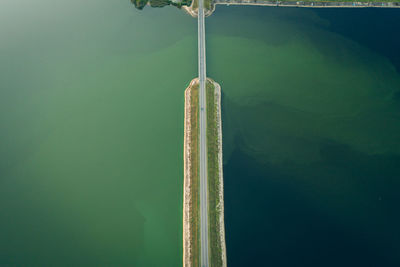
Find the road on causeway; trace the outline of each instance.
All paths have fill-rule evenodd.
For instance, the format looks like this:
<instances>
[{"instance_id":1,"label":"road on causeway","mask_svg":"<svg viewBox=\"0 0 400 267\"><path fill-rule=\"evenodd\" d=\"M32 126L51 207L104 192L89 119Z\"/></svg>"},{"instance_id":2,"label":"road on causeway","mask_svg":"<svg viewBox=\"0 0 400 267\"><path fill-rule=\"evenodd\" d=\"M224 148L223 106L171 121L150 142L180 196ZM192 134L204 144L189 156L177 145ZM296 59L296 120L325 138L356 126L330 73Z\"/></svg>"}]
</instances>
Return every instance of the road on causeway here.
<instances>
[{"instance_id":1,"label":"road on causeway","mask_svg":"<svg viewBox=\"0 0 400 267\"><path fill-rule=\"evenodd\" d=\"M204 4L204 0L198 0L198 53L199 89L199 95L200 113L199 117L200 123L200 223L201 249L200 253L201 257L200 262L202 267L208 267L209 265L208 227L208 218L207 173L208 172L207 165L207 148L206 129L207 125L206 118L206 66L205 43L205 25Z\"/></svg>"}]
</instances>

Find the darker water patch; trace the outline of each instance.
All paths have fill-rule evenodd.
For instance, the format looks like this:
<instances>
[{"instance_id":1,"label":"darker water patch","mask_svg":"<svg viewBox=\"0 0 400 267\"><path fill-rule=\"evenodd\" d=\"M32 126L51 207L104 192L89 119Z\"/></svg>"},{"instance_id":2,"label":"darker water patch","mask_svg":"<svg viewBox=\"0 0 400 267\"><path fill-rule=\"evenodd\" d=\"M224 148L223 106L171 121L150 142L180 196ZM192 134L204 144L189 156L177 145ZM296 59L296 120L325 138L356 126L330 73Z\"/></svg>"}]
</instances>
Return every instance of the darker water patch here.
<instances>
[{"instance_id":1,"label":"darker water patch","mask_svg":"<svg viewBox=\"0 0 400 267\"><path fill-rule=\"evenodd\" d=\"M359 266L400 267L400 216L398 212L400 177L399 133L398 128L399 109L392 104L399 103L398 78L395 68L399 69L399 37L395 34L400 25L398 10L382 9L312 9L252 7L217 7L215 14L207 19L207 31L211 39L208 60L210 75L220 82L226 93L223 97L224 171L227 254L229 266L300 266L315 267ZM229 61L227 55L219 56L223 48L214 53L212 39L221 36L238 37L264 42L272 52L284 45L297 42L311 44L310 51L329 60L285 73L287 78L274 81L275 77L266 73L273 63L257 64L268 58L257 57L258 50L231 49L237 53L228 56L237 57L245 53L242 61ZM282 52L282 70L287 70L295 60L307 62L307 54L289 58ZM251 70L265 67L265 76L254 82ZM235 62L235 68L225 64L224 72L216 70L216 61ZM358 77L357 66L366 69L368 75ZM340 69L355 66L347 70L352 74L344 78ZM327 71L318 77L318 69L327 67ZM364 82L367 77L373 77L370 82ZM225 43L228 48L236 43ZM341 68L333 68L336 63ZM240 80L234 75L242 75ZM265 57L270 55L259 53Z\"/></svg>"},{"instance_id":2,"label":"darker water patch","mask_svg":"<svg viewBox=\"0 0 400 267\"><path fill-rule=\"evenodd\" d=\"M297 31L294 36L293 33L287 30L293 27L306 29L308 27L314 27L323 23L317 16L313 15L311 11L307 9L283 8L255 6L225 6L217 5L215 10L212 16L208 17L206 21L207 35L232 36L236 36L259 40L272 45L281 45L290 41L297 35L306 33L306 31L301 32ZM213 26L218 24L218 27Z\"/></svg>"},{"instance_id":3,"label":"darker water patch","mask_svg":"<svg viewBox=\"0 0 400 267\"><path fill-rule=\"evenodd\" d=\"M393 98L395 102L397 105L398 106L400 107L400 91L396 91L398 92L395 92Z\"/></svg>"},{"instance_id":4,"label":"darker water patch","mask_svg":"<svg viewBox=\"0 0 400 267\"><path fill-rule=\"evenodd\" d=\"M313 9L309 8L248 6L224 6L218 5L214 14L207 19L207 30L208 34L212 34L244 37L259 40L272 45L279 45L290 42L294 37L303 38L307 38L317 44L321 44L320 48L330 45L332 41L327 41L320 37L322 32L327 31L335 33L352 40L361 45L389 59L400 74L400 56L399 52L400 42L400 35L397 33L400 28L400 15L398 9L382 8L317 8ZM226 25L221 32L221 27L216 28L211 25L215 23ZM292 33L286 30L293 29ZM241 29L246 28L245 32ZM234 19L240 17L241 19Z\"/></svg>"},{"instance_id":5,"label":"darker water patch","mask_svg":"<svg viewBox=\"0 0 400 267\"><path fill-rule=\"evenodd\" d=\"M399 51L400 43L400 36L398 32L400 28L400 11L396 8L392 9L382 8L371 8L349 9L344 8L339 11L336 9L315 9L315 13L322 18L329 21L329 26L326 28L331 31L337 33L355 41L388 58L396 68L396 69L400 74L400 55Z\"/></svg>"},{"instance_id":6,"label":"darker water patch","mask_svg":"<svg viewBox=\"0 0 400 267\"><path fill-rule=\"evenodd\" d=\"M318 162L308 164L284 163L261 163L255 158L243 152L240 148L240 138L238 144L224 168L227 253L230 266L360 266L383 266L392 267L400 265L400 233L398 227L400 220L398 209L400 198L397 191L400 185L400 157L395 155L370 156L353 150L349 147L331 141L321 144L322 159Z\"/></svg>"}]
</instances>

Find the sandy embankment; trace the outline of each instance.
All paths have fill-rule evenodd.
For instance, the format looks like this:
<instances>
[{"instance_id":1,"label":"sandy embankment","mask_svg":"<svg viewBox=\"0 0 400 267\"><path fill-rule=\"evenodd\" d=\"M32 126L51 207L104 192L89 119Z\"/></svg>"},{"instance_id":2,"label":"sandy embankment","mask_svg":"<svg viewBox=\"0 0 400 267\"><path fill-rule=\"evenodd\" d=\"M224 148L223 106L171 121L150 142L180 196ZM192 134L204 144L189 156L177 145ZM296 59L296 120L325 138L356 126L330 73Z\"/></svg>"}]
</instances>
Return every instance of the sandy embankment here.
<instances>
[{"instance_id":1,"label":"sandy embankment","mask_svg":"<svg viewBox=\"0 0 400 267\"><path fill-rule=\"evenodd\" d=\"M182 8L190 15L195 18L199 17L198 16L198 8L194 8L193 5L194 1L193 0L191 6L183 6ZM205 15L206 17L211 15L215 10L215 6L216 5L212 4L212 10L205 10Z\"/></svg>"},{"instance_id":2,"label":"sandy embankment","mask_svg":"<svg viewBox=\"0 0 400 267\"><path fill-rule=\"evenodd\" d=\"M191 240L191 226L190 222L191 214L191 183L192 179L191 174L191 120L191 87L198 82L198 78L194 78L185 91L185 101L184 124L184 189L183 196L184 194L183 205L183 267L191 267L192 265L191 259L192 251L190 240ZM225 239L224 208L223 185L223 169L222 136L221 105L221 88L219 84L209 78L208 80L214 84L215 103L217 106L217 118L216 116L218 131L218 144L219 180L219 206L216 207L219 215L219 233L221 245L221 254L223 266L227 266L226 246Z\"/></svg>"},{"instance_id":3,"label":"sandy embankment","mask_svg":"<svg viewBox=\"0 0 400 267\"><path fill-rule=\"evenodd\" d=\"M197 78L191 81L190 85L186 88L185 93L185 100L184 123L184 179L183 202L183 267L192 267L191 256L191 242L190 244L191 236L191 231L190 218L191 213L190 209L191 203L191 165L191 120L190 122L191 114L191 88L194 84L198 82Z\"/></svg>"},{"instance_id":4,"label":"sandy embankment","mask_svg":"<svg viewBox=\"0 0 400 267\"><path fill-rule=\"evenodd\" d=\"M221 254L223 267L227 267L227 259L225 237L224 211L224 197L223 174L223 162L222 139L222 130L221 107L221 88L219 84L213 80L209 79L214 85L215 101L216 106L217 104L217 114L216 116L218 132L218 146L219 178L218 176L219 182L219 206L216 207L218 211L219 215L219 224L220 228L219 230L221 246Z\"/></svg>"},{"instance_id":5,"label":"sandy embankment","mask_svg":"<svg viewBox=\"0 0 400 267\"><path fill-rule=\"evenodd\" d=\"M190 15L195 18L196 18L198 14L197 9L194 9L192 6L193 6L193 2L191 6L185 6L182 7L184 11L185 11Z\"/></svg>"}]
</instances>

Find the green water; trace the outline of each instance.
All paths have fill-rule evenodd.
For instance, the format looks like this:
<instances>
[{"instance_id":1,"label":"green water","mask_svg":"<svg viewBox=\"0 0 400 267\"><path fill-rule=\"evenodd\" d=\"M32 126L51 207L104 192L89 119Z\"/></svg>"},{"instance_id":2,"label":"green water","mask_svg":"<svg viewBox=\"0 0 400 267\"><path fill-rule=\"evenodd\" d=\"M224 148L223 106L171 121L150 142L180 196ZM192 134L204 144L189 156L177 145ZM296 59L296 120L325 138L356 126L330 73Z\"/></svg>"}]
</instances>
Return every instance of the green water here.
<instances>
[{"instance_id":1,"label":"green water","mask_svg":"<svg viewBox=\"0 0 400 267\"><path fill-rule=\"evenodd\" d=\"M179 266L182 261L182 218L183 158L183 91L197 72L197 46L196 21L175 8L149 9L142 12L137 11L129 0L105 1L2 0L0 4L0 252L0 266Z\"/></svg>"},{"instance_id":2,"label":"green water","mask_svg":"<svg viewBox=\"0 0 400 267\"><path fill-rule=\"evenodd\" d=\"M344 9L321 10L286 8L238 7L218 7L216 13L208 19L208 74L221 84L223 92L224 181L225 191L225 218L228 262L229 266L270 266L301 267L374 266L391 267L400 266L400 217L398 212L400 180L400 93L399 54L400 38L396 33L400 26L398 10Z\"/></svg>"},{"instance_id":3,"label":"green water","mask_svg":"<svg viewBox=\"0 0 400 267\"><path fill-rule=\"evenodd\" d=\"M254 8L244 7L240 8L221 8L219 13L209 19L208 54L208 73L223 85L227 105L255 108L245 110L253 113L249 121L248 115L235 117L228 113L245 139L248 148L262 158L278 162L284 160L305 161L309 162L319 160L318 143L325 138L353 146L357 150L370 154L379 153L399 153L400 111L397 96L400 86L400 76L389 59L348 38L328 30L329 21L320 17L313 10ZM231 132L223 137L228 139Z\"/></svg>"},{"instance_id":4,"label":"green water","mask_svg":"<svg viewBox=\"0 0 400 267\"><path fill-rule=\"evenodd\" d=\"M129 0L106 1L2 0L0 4L0 266L180 266L182 261L183 91L197 71L197 21L175 8L136 10ZM397 210L400 167L400 87L398 41L392 33L400 26L392 10L374 14L369 11L321 11L286 8L219 7L207 21L207 73L223 86L223 123L226 220L228 257L229 266L366 266L397 266L400 245L399 218Z\"/></svg>"}]
</instances>

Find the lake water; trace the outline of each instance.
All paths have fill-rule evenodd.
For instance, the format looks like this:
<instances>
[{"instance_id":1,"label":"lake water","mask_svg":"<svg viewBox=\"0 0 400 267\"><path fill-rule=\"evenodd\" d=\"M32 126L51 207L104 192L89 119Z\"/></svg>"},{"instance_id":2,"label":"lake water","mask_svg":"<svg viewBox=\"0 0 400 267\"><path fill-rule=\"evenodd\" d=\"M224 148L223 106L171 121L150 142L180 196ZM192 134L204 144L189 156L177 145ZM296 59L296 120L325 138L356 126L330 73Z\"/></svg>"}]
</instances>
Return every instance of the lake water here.
<instances>
[{"instance_id":1,"label":"lake water","mask_svg":"<svg viewBox=\"0 0 400 267\"><path fill-rule=\"evenodd\" d=\"M400 266L400 216L398 211L400 180L400 39L398 33L400 26L400 14L398 10L368 9L312 9L251 7L218 7L214 15L208 19L208 75L220 82L224 93L223 104L224 167L227 251L229 266Z\"/></svg>"},{"instance_id":2,"label":"lake water","mask_svg":"<svg viewBox=\"0 0 400 267\"><path fill-rule=\"evenodd\" d=\"M0 266L180 266L182 262L183 114L183 91L197 72L197 21L176 8L136 10L129 0L106 1L2 0L0 7ZM224 166L228 262L230 266L398 266L400 262L400 220L397 209L400 167L400 75L399 39L396 34L400 16L393 10L323 10L218 6L214 15L207 19L207 47L208 75L222 84L223 95Z\"/></svg>"},{"instance_id":3,"label":"lake water","mask_svg":"<svg viewBox=\"0 0 400 267\"><path fill-rule=\"evenodd\" d=\"M0 266L180 266L182 261L183 115L184 89L197 74L197 25L195 20L174 8L136 10L129 0L112 1L86 0L57 1L51 0L1 0L0 8Z\"/></svg>"}]
</instances>

